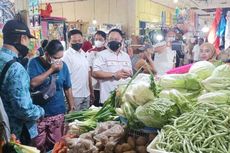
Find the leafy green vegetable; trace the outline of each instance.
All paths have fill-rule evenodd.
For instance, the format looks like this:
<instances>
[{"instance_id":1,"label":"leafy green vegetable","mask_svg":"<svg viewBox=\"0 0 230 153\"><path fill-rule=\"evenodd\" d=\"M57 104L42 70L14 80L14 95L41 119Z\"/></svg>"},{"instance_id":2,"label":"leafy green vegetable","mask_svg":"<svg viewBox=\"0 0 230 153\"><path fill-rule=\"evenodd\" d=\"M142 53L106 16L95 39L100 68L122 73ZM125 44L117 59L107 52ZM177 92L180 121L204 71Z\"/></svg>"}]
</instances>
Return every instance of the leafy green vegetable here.
<instances>
[{"instance_id":1,"label":"leafy green vegetable","mask_svg":"<svg viewBox=\"0 0 230 153\"><path fill-rule=\"evenodd\" d=\"M225 65L218 66L213 72L211 76L206 79L202 81L202 84L206 90L210 91L225 90L229 90L230 88L230 65L228 64L223 64Z\"/></svg>"},{"instance_id":2,"label":"leafy green vegetable","mask_svg":"<svg viewBox=\"0 0 230 153\"><path fill-rule=\"evenodd\" d=\"M139 128L142 127L142 126L138 120L135 114L135 109L130 103L126 102L121 105L121 109L123 110L124 116L128 121L128 126L129 126L135 129L135 128Z\"/></svg>"},{"instance_id":3,"label":"leafy green vegetable","mask_svg":"<svg viewBox=\"0 0 230 153\"><path fill-rule=\"evenodd\" d=\"M152 88L150 88L152 82L153 83L154 81L155 80L151 81L151 76L147 74L142 74L142 73L138 75L137 76L129 85L127 89L124 93L122 99L123 102L127 102L131 103L131 104L136 106L143 105L149 101L154 99L155 98L154 93Z\"/></svg>"},{"instance_id":4,"label":"leafy green vegetable","mask_svg":"<svg viewBox=\"0 0 230 153\"><path fill-rule=\"evenodd\" d=\"M196 91L201 89L201 86L198 80L198 78L196 74L192 74L188 73L186 74L170 74L164 75L160 78L159 83L160 86L164 89L185 89L193 91L195 90Z\"/></svg>"},{"instance_id":5,"label":"leafy green vegetable","mask_svg":"<svg viewBox=\"0 0 230 153\"><path fill-rule=\"evenodd\" d=\"M200 80L203 80L210 76L211 76L212 72L214 71L215 67L213 64L207 61L199 61L201 62L197 62L193 64L189 71L189 73L192 73L197 75Z\"/></svg>"},{"instance_id":6,"label":"leafy green vegetable","mask_svg":"<svg viewBox=\"0 0 230 153\"><path fill-rule=\"evenodd\" d=\"M142 106L140 106L137 108L135 113L140 122L143 122L145 125L146 126L157 128L162 128L165 124L169 123L169 120L176 116L178 116L180 113L178 108L175 102L170 101L169 99L164 98L160 98L158 99L153 100L155 101L151 101Z\"/></svg>"},{"instance_id":7,"label":"leafy green vegetable","mask_svg":"<svg viewBox=\"0 0 230 153\"><path fill-rule=\"evenodd\" d=\"M216 91L207 93L202 95L198 97L198 102L201 103L207 103L222 104L230 104L230 91L224 90L219 90L221 91Z\"/></svg>"}]
</instances>

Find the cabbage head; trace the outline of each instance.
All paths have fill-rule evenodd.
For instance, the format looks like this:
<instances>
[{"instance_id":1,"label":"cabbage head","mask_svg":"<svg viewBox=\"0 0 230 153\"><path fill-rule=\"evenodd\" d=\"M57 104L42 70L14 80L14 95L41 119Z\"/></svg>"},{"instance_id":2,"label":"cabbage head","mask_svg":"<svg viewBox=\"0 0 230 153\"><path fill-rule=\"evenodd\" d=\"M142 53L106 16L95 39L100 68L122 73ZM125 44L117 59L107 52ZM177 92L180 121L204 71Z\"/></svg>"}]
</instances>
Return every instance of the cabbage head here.
<instances>
[{"instance_id":1,"label":"cabbage head","mask_svg":"<svg viewBox=\"0 0 230 153\"><path fill-rule=\"evenodd\" d=\"M164 90L160 93L160 97L163 98L167 98L172 101L175 102L179 109L181 113L187 112L191 110L192 110L193 107L192 104L182 93L175 89L170 89L172 90Z\"/></svg>"},{"instance_id":2,"label":"cabbage head","mask_svg":"<svg viewBox=\"0 0 230 153\"><path fill-rule=\"evenodd\" d=\"M206 79L202 81L202 84L207 91L212 92L210 91L225 90L230 90L230 65L226 64L219 66L213 71L213 72L211 76Z\"/></svg>"},{"instance_id":3,"label":"cabbage head","mask_svg":"<svg viewBox=\"0 0 230 153\"><path fill-rule=\"evenodd\" d=\"M203 80L210 76L211 76L212 72L214 71L215 67L213 64L207 61L199 61L201 62L197 62L193 64L189 71L189 73L192 73L197 75L200 80Z\"/></svg>"},{"instance_id":4,"label":"cabbage head","mask_svg":"<svg viewBox=\"0 0 230 153\"><path fill-rule=\"evenodd\" d=\"M207 103L222 104L230 104L230 91L224 90L220 90L218 91L210 92L202 95L198 97L198 102L201 103Z\"/></svg>"},{"instance_id":5,"label":"cabbage head","mask_svg":"<svg viewBox=\"0 0 230 153\"><path fill-rule=\"evenodd\" d=\"M201 87L200 83L196 74L192 74L188 73L186 74L170 74L164 75L159 78L159 80L158 84L164 89L179 89L194 90L196 91L201 89Z\"/></svg>"},{"instance_id":6,"label":"cabbage head","mask_svg":"<svg viewBox=\"0 0 230 153\"><path fill-rule=\"evenodd\" d=\"M171 119L176 116L180 115L180 112L175 102L170 101L169 99L163 98L159 98L152 101L151 101L142 106L137 107L136 111L135 112L136 116L140 122L141 122L146 126L156 128L161 128L165 125L169 123L170 119Z\"/></svg>"},{"instance_id":7,"label":"cabbage head","mask_svg":"<svg viewBox=\"0 0 230 153\"><path fill-rule=\"evenodd\" d=\"M149 101L153 100L155 96L154 95L150 88L150 77L148 76L147 80L142 78L139 81L136 79L131 83L124 94L122 98L122 101L131 103L132 104L136 106L143 105Z\"/></svg>"}]
</instances>

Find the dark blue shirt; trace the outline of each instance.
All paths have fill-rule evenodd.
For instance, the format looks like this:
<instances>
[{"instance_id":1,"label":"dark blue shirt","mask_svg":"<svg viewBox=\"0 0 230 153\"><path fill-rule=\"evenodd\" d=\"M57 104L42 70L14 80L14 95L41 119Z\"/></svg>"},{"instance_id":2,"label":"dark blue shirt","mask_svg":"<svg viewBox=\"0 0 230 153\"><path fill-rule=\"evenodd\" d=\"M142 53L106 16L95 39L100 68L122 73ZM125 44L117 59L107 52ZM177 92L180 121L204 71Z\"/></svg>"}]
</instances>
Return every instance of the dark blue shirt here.
<instances>
[{"instance_id":1,"label":"dark blue shirt","mask_svg":"<svg viewBox=\"0 0 230 153\"><path fill-rule=\"evenodd\" d=\"M45 112L45 116L52 116L60 114L64 114L66 112L66 108L64 98L64 90L71 88L71 83L69 71L67 66L63 61L63 68L57 73L53 75L57 75L56 86L56 91L55 95L51 98L49 102L41 106L44 108ZM28 72L31 80L36 77L47 71L47 69L42 65L40 60L38 56L30 61L28 68ZM49 82L50 82L51 77L48 77L41 85L34 89L37 90Z\"/></svg>"}]
</instances>

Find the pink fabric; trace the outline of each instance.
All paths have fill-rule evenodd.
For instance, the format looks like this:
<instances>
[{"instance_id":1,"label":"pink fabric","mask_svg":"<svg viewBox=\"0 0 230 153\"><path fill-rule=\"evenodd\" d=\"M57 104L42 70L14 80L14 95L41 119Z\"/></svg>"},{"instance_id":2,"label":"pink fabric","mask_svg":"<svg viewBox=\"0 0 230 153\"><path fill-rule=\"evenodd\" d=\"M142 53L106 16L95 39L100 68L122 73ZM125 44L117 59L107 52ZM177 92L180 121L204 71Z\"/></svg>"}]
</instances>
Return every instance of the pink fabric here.
<instances>
[{"instance_id":1,"label":"pink fabric","mask_svg":"<svg viewBox=\"0 0 230 153\"><path fill-rule=\"evenodd\" d=\"M188 73L190 69L193 64L189 64L187 65L181 66L170 70L165 73L169 74L181 74Z\"/></svg>"},{"instance_id":2,"label":"pink fabric","mask_svg":"<svg viewBox=\"0 0 230 153\"><path fill-rule=\"evenodd\" d=\"M50 150L53 149L55 143L59 141L62 138L64 130L64 114L59 114L59 115L48 117L45 118L38 122L38 129L39 135L32 140L33 143L35 147L36 147L42 152L40 153L45 153Z\"/></svg>"}]
</instances>

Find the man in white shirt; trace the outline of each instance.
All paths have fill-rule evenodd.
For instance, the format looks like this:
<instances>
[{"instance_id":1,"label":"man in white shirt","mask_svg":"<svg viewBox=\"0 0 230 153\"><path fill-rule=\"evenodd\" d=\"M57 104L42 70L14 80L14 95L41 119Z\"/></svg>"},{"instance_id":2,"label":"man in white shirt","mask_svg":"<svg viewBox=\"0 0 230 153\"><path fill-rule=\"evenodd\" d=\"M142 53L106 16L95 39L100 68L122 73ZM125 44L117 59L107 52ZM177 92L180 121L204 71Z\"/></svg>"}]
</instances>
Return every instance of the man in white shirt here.
<instances>
[{"instance_id":1,"label":"man in white shirt","mask_svg":"<svg viewBox=\"0 0 230 153\"><path fill-rule=\"evenodd\" d=\"M130 58L128 54L121 50L122 44L122 34L121 30L117 29L112 29L109 33L107 47L107 49L98 53L97 55L98 55L93 64L93 76L96 78L100 80L100 103L104 103L108 98L110 94L110 92L114 90L117 86L119 82L120 79L125 79L131 76L132 74L132 67Z\"/></svg>"},{"instance_id":2,"label":"man in white shirt","mask_svg":"<svg viewBox=\"0 0 230 153\"><path fill-rule=\"evenodd\" d=\"M87 56L89 63L89 65L91 70L91 74L92 76L92 71L93 63L96 58L98 53L101 51L105 50L106 48L105 49L106 37L106 33L102 31L100 31L100 30L96 32L94 36L94 46L96 46L88 51L88 56ZM94 90L95 99L94 104L96 106L100 106L100 90L99 81L92 77L92 83Z\"/></svg>"},{"instance_id":3,"label":"man in white shirt","mask_svg":"<svg viewBox=\"0 0 230 153\"><path fill-rule=\"evenodd\" d=\"M83 36L81 31L74 29L75 30L71 30L68 34L68 37L70 46L68 50L66 51L64 55L63 60L67 65L69 69L70 74L72 83L72 88L75 105L76 110L80 110L84 109L89 108L90 104L90 95L92 99L93 97L93 91L91 78L89 64L86 57L84 52L81 48L83 43Z\"/></svg>"},{"instance_id":4,"label":"man in white shirt","mask_svg":"<svg viewBox=\"0 0 230 153\"><path fill-rule=\"evenodd\" d=\"M167 45L165 41L161 41L163 42L158 43L152 47L154 47L155 54L154 59L154 65L158 76L159 75L163 75L169 70L175 67L176 57L176 52L169 47Z\"/></svg>"},{"instance_id":5,"label":"man in white shirt","mask_svg":"<svg viewBox=\"0 0 230 153\"><path fill-rule=\"evenodd\" d=\"M198 40L198 44L195 45L192 51L193 55L193 62L195 62L199 61L200 51L200 46L204 43L204 39L203 38L199 38Z\"/></svg>"}]
</instances>

